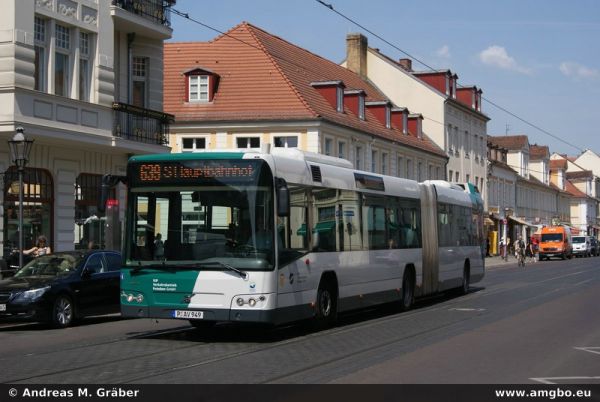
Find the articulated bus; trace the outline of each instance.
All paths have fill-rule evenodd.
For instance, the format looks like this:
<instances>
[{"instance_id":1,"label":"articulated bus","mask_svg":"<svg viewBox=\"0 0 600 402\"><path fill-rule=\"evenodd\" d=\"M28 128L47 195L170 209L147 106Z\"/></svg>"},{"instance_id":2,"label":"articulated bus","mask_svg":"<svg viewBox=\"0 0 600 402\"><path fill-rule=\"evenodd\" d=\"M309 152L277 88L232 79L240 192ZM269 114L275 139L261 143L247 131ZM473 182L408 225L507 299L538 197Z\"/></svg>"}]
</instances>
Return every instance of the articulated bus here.
<instances>
[{"instance_id":1,"label":"articulated bus","mask_svg":"<svg viewBox=\"0 0 600 402\"><path fill-rule=\"evenodd\" d=\"M104 176L104 190L121 179L128 185L124 257L121 279L121 308L122 316L183 319L198 327L207 327L218 322L245 322L277 324L311 318L326 326L334 323L337 313L382 303L395 302L403 309L411 308L414 298L452 289L467 292L470 284L484 277L483 205L478 190L470 184L462 186L441 181L419 182L355 170L350 162L337 158L285 148L254 152L250 150L135 156L129 159L126 177Z\"/></svg>"}]
</instances>

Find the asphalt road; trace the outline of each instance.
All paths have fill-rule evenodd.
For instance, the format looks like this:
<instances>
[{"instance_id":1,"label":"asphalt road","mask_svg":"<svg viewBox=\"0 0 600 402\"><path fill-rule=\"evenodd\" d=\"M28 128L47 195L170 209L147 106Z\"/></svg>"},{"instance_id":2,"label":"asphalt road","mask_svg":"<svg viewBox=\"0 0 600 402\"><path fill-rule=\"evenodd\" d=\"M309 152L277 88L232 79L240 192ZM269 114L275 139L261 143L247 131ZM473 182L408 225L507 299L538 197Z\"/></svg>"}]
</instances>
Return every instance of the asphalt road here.
<instances>
[{"instance_id":1,"label":"asphalt road","mask_svg":"<svg viewBox=\"0 0 600 402\"><path fill-rule=\"evenodd\" d=\"M193 329L184 321L124 320L116 316L86 319L76 327L60 330L46 328L41 325L0 321L0 383L9 383L276 383L600 383L600 257L530 264L524 269L511 264L490 268L483 282L473 285L469 295L458 297L445 295L420 301L412 312L398 313L389 306L342 316L339 325L332 329L316 332L308 325L297 325L271 330L223 325L205 333Z\"/></svg>"}]
</instances>

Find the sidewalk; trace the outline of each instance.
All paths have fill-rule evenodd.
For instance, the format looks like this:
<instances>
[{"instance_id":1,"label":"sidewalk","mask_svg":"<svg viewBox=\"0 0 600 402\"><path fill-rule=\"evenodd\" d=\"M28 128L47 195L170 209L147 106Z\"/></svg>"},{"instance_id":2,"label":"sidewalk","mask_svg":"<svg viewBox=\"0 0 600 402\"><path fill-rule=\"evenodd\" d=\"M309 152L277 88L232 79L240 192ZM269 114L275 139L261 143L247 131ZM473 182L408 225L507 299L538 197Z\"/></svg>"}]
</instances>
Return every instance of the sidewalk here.
<instances>
[{"instance_id":1,"label":"sidewalk","mask_svg":"<svg viewBox=\"0 0 600 402\"><path fill-rule=\"evenodd\" d=\"M508 257L508 261L504 261L500 256L494 256L492 257L486 257L485 260L485 267L487 268L505 265L515 264L518 262L517 261L514 256L510 256Z\"/></svg>"}]
</instances>

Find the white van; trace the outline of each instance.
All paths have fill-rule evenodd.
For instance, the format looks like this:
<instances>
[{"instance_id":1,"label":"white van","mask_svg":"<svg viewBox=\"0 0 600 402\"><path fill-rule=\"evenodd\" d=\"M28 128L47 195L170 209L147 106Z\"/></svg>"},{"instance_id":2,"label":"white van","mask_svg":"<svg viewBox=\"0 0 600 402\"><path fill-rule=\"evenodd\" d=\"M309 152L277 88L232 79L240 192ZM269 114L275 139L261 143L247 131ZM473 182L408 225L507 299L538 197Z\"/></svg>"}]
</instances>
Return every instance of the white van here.
<instances>
[{"instance_id":1,"label":"white van","mask_svg":"<svg viewBox=\"0 0 600 402\"><path fill-rule=\"evenodd\" d=\"M573 250L573 255L578 256L591 257L592 253L591 242L589 236L572 236Z\"/></svg>"}]
</instances>

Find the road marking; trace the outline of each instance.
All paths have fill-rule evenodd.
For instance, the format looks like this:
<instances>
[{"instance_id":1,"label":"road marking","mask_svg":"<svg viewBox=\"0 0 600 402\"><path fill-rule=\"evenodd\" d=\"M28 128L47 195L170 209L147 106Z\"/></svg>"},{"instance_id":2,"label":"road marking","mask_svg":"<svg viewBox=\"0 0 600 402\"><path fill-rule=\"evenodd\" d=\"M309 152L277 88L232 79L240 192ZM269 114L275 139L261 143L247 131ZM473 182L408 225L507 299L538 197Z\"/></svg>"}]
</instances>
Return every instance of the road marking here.
<instances>
[{"instance_id":1,"label":"road marking","mask_svg":"<svg viewBox=\"0 0 600 402\"><path fill-rule=\"evenodd\" d=\"M464 311L468 312L475 311L477 312L484 311L487 309L481 308L450 308L449 311Z\"/></svg>"},{"instance_id":2,"label":"road marking","mask_svg":"<svg viewBox=\"0 0 600 402\"><path fill-rule=\"evenodd\" d=\"M600 347L574 347L574 349L583 351L596 354L600 354Z\"/></svg>"},{"instance_id":3,"label":"road marking","mask_svg":"<svg viewBox=\"0 0 600 402\"><path fill-rule=\"evenodd\" d=\"M543 384L559 384L556 382L552 382L554 381L567 380L584 380L588 381L593 380L599 380L600 382L600 376L593 377L577 376L574 376L570 377L550 377L534 378L530 378L530 380L539 382Z\"/></svg>"}]
</instances>

